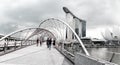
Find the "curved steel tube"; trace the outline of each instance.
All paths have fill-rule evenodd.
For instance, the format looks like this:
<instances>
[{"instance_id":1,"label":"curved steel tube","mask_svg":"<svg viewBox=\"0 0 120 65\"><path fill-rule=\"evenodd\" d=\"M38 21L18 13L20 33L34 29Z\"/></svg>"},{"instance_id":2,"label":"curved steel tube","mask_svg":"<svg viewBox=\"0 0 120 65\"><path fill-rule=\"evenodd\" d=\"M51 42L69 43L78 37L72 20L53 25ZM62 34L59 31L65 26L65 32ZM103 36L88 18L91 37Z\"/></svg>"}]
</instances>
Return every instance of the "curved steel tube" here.
<instances>
[{"instance_id":1,"label":"curved steel tube","mask_svg":"<svg viewBox=\"0 0 120 65\"><path fill-rule=\"evenodd\" d=\"M1 38L0 41L1 41L8 37L9 36L13 35L22 31L34 29L37 29L44 30L49 32L55 37L53 33L48 30L38 27L34 27L36 28L27 28L15 31Z\"/></svg>"},{"instance_id":2,"label":"curved steel tube","mask_svg":"<svg viewBox=\"0 0 120 65\"><path fill-rule=\"evenodd\" d=\"M51 18L51 19L56 20L66 25L74 34L78 40L82 47L85 53L85 54L89 56L90 55L85 47L83 43L79 37L76 33L70 26L68 26L70 25L65 22L58 19ZM39 27L45 22L48 20L51 20L49 19L45 20L44 21L40 23Z\"/></svg>"}]
</instances>

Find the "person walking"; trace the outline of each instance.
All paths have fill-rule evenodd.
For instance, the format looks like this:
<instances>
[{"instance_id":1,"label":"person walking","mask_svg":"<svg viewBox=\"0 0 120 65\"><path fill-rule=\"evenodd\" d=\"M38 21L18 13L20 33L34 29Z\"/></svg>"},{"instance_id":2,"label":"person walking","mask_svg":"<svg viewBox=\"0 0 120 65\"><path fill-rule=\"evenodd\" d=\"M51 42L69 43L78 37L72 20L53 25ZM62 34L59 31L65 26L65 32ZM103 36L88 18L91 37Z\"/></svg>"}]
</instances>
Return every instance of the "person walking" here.
<instances>
[{"instance_id":1,"label":"person walking","mask_svg":"<svg viewBox=\"0 0 120 65\"><path fill-rule=\"evenodd\" d=\"M49 47L49 38L47 38L46 43L48 49Z\"/></svg>"},{"instance_id":2,"label":"person walking","mask_svg":"<svg viewBox=\"0 0 120 65\"><path fill-rule=\"evenodd\" d=\"M40 39L40 46L42 46L42 41Z\"/></svg>"},{"instance_id":3,"label":"person walking","mask_svg":"<svg viewBox=\"0 0 120 65\"><path fill-rule=\"evenodd\" d=\"M52 41L50 37L49 39L49 50L51 50L51 45Z\"/></svg>"},{"instance_id":4,"label":"person walking","mask_svg":"<svg viewBox=\"0 0 120 65\"><path fill-rule=\"evenodd\" d=\"M37 45L35 46L38 46L39 42L39 41L38 37L36 41Z\"/></svg>"},{"instance_id":5,"label":"person walking","mask_svg":"<svg viewBox=\"0 0 120 65\"><path fill-rule=\"evenodd\" d=\"M55 38L53 41L53 45L55 48Z\"/></svg>"}]
</instances>

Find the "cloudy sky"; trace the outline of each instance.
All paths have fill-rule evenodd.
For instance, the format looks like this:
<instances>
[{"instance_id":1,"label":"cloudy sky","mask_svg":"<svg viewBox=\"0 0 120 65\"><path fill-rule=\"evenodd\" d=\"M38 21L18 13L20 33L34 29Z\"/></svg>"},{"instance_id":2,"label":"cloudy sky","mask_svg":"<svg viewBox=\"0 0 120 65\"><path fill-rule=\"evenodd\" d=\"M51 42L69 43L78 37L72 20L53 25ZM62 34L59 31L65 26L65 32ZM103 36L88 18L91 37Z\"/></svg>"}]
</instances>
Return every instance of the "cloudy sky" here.
<instances>
[{"instance_id":1,"label":"cloudy sky","mask_svg":"<svg viewBox=\"0 0 120 65\"><path fill-rule=\"evenodd\" d=\"M37 27L39 25L40 21L44 20L48 18L58 18L62 20L65 20L65 14L62 9L63 5L64 6L68 8L78 17L87 21L87 36L89 37L93 37L102 38L101 36L101 32L103 32L106 27L111 27L116 25L119 26L120 24L119 20L120 14L120 0L0 0L0 34L7 34L18 29L24 28L27 27Z\"/></svg>"}]
</instances>

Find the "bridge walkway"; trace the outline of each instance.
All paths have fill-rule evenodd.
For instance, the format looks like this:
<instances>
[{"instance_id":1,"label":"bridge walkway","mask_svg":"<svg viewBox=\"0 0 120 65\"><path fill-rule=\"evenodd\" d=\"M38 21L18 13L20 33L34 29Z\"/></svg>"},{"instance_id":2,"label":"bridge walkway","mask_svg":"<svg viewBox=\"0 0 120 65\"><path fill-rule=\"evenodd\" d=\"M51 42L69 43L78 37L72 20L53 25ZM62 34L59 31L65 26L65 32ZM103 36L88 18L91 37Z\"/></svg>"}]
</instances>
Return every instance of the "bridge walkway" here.
<instances>
[{"instance_id":1,"label":"bridge walkway","mask_svg":"<svg viewBox=\"0 0 120 65\"><path fill-rule=\"evenodd\" d=\"M15 51L2 56L0 56L0 65L70 65L70 62L60 53L53 47L52 46L51 50L48 49L45 42L44 42L42 46L37 46L35 45L29 46L25 48L18 50Z\"/></svg>"}]
</instances>

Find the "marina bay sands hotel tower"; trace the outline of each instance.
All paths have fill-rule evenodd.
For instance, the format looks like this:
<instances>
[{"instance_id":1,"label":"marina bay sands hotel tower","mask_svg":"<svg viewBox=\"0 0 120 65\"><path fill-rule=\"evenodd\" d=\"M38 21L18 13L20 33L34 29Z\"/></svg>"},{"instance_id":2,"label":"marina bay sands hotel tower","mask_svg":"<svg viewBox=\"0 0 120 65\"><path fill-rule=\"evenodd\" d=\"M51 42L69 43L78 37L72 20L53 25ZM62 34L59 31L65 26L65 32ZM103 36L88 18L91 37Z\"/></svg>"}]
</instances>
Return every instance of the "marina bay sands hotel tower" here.
<instances>
[{"instance_id":1,"label":"marina bay sands hotel tower","mask_svg":"<svg viewBox=\"0 0 120 65\"><path fill-rule=\"evenodd\" d=\"M74 15L68 8L64 7L63 8L63 9L66 14L66 22L73 28L80 38L82 37L86 37L86 21L79 18ZM70 30L70 29L67 28L66 31L66 39L70 40L74 39L74 35L73 34Z\"/></svg>"}]
</instances>

